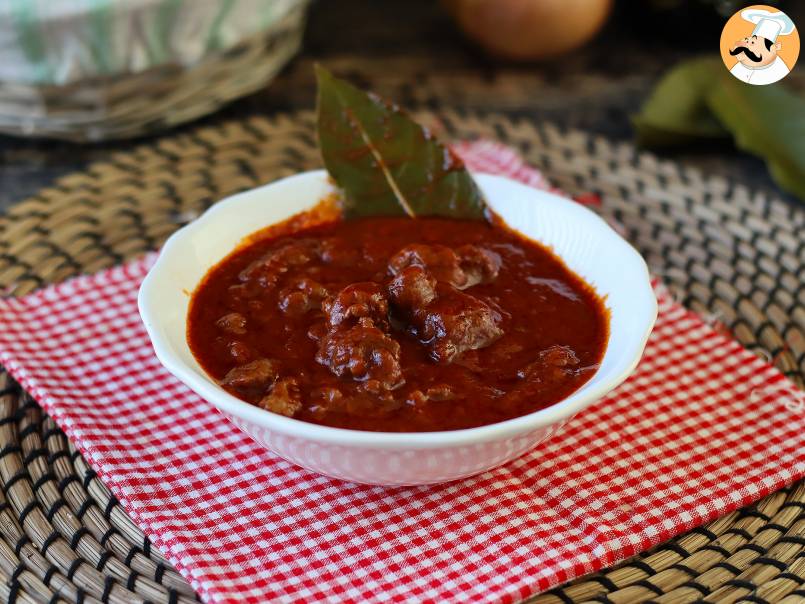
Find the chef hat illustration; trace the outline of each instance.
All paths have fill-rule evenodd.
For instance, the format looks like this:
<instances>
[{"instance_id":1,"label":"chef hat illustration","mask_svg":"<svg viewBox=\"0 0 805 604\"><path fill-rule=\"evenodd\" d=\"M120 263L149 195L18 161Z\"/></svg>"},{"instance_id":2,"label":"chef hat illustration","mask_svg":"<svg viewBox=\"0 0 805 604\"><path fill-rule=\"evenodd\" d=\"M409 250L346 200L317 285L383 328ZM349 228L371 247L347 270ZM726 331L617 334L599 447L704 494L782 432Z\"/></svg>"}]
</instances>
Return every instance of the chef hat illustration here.
<instances>
[{"instance_id":1,"label":"chef hat illustration","mask_svg":"<svg viewBox=\"0 0 805 604\"><path fill-rule=\"evenodd\" d=\"M792 20L782 12L773 12L762 9L747 9L741 12L742 18L756 25L751 35L765 38L773 42L775 41L778 35L789 35L794 29L794 24Z\"/></svg>"}]
</instances>

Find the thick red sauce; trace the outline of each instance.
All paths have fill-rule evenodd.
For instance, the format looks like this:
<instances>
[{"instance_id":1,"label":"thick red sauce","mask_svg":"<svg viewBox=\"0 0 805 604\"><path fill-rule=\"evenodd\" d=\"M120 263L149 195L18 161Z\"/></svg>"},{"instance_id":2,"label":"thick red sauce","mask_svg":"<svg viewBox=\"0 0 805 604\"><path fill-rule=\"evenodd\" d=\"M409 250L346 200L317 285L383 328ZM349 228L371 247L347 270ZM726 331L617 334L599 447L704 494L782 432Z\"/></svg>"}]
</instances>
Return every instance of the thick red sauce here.
<instances>
[{"instance_id":1,"label":"thick red sauce","mask_svg":"<svg viewBox=\"0 0 805 604\"><path fill-rule=\"evenodd\" d=\"M376 217L314 225L316 214L300 216L253 237L210 271L192 297L188 326L188 343L201 366L231 393L251 403L307 422L362 430L419 432L475 427L518 417L554 404L575 391L594 374L603 355L608 337L608 315L602 300L548 250L498 224L437 218L398 218Z\"/></svg>"}]
</instances>

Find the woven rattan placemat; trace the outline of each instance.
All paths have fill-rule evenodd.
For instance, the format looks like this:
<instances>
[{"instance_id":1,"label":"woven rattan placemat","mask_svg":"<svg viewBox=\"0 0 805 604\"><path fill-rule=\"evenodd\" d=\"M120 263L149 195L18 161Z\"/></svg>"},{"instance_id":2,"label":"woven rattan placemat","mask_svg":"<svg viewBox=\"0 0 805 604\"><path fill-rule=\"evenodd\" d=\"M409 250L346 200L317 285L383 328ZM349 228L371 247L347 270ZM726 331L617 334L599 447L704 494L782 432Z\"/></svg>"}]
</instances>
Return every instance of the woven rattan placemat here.
<instances>
[{"instance_id":1,"label":"woven rattan placemat","mask_svg":"<svg viewBox=\"0 0 805 604\"><path fill-rule=\"evenodd\" d=\"M491 137L517 148L558 186L572 194L596 193L604 200L599 212L619 226L680 300L773 362L802 388L805 371L805 237L805 211L725 182L587 134L500 116L441 112L438 123L454 138ZM111 157L13 207L0 221L0 286L6 295L18 295L83 272L94 272L158 247L167 236L221 197L319 164L311 112L223 123L168 138ZM4 374L0 374L0 599L22 602L74 601L145 602L187 602L196 598L189 587L142 535L51 419ZM539 602L604 602L781 601L789 604L805 601L805 481L601 573L591 575L536 598ZM792 387L791 404L805 413L805 395Z\"/></svg>"}]
</instances>

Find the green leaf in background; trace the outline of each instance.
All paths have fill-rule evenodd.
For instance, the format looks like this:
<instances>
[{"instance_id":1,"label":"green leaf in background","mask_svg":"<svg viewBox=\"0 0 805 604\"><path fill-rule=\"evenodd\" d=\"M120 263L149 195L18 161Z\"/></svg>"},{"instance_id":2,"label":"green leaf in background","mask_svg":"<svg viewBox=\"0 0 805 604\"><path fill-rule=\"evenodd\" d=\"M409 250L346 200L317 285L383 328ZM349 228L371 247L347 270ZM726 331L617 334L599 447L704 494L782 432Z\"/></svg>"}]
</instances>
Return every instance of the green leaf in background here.
<instances>
[{"instance_id":1,"label":"green leaf in background","mask_svg":"<svg viewBox=\"0 0 805 604\"><path fill-rule=\"evenodd\" d=\"M459 158L398 108L335 77L322 67L317 66L318 95L317 110L319 145L326 168L339 186L343 189L346 197L345 213L349 216L380 215L407 215L412 217L430 215L477 219L485 217L485 206L480 191Z\"/></svg>"},{"instance_id":2,"label":"green leaf in background","mask_svg":"<svg viewBox=\"0 0 805 604\"><path fill-rule=\"evenodd\" d=\"M676 144L689 144L726 135L731 136L738 147L764 159L773 178L781 188L805 200L805 99L788 90L783 83L755 86L741 82L732 76L718 59L706 59L689 60L671 70L658 85L638 116L633 117L639 143L647 147L658 147Z\"/></svg>"},{"instance_id":3,"label":"green leaf in background","mask_svg":"<svg viewBox=\"0 0 805 604\"><path fill-rule=\"evenodd\" d=\"M662 79L642 108L641 113L632 119L637 135L637 144L648 147L659 147L686 144L701 138L715 139L728 137L729 133L725 129L715 118L706 103L706 95L712 83L714 70L719 67L722 72L724 68L720 61L703 58L685 62L674 68Z\"/></svg>"},{"instance_id":4,"label":"green leaf in background","mask_svg":"<svg viewBox=\"0 0 805 604\"><path fill-rule=\"evenodd\" d=\"M755 86L741 82L723 70L708 92L707 103L713 113L726 128L732 132L735 143L741 149L764 158L772 176L780 187L805 200L805 98L796 95L779 84Z\"/></svg>"}]
</instances>

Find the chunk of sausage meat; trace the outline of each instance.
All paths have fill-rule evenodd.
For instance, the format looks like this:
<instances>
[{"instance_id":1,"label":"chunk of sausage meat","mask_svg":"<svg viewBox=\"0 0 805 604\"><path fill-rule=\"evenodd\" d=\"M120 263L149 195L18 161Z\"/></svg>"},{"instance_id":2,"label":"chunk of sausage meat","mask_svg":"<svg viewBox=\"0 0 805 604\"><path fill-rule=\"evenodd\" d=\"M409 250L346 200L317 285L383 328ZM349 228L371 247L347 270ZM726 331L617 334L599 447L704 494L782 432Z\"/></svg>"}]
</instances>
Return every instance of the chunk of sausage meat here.
<instances>
[{"instance_id":1,"label":"chunk of sausage meat","mask_svg":"<svg viewBox=\"0 0 805 604\"><path fill-rule=\"evenodd\" d=\"M258 391L263 391L269 387L277 378L279 371L277 363L269 359L261 358L240 366L231 369L221 381L222 385L227 386L244 393Z\"/></svg>"},{"instance_id":2,"label":"chunk of sausage meat","mask_svg":"<svg viewBox=\"0 0 805 604\"><path fill-rule=\"evenodd\" d=\"M389 296L392 302L399 307L408 311L426 306L436 298L436 279L421 266L410 266L403 269L388 285Z\"/></svg>"},{"instance_id":3,"label":"chunk of sausage meat","mask_svg":"<svg viewBox=\"0 0 805 604\"><path fill-rule=\"evenodd\" d=\"M457 249L460 266L466 278L464 286L458 289L465 289L473 285L492 282L498 275L502 264L501 258L496 252L473 245L465 245Z\"/></svg>"},{"instance_id":4,"label":"chunk of sausage meat","mask_svg":"<svg viewBox=\"0 0 805 604\"><path fill-rule=\"evenodd\" d=\"M277 285L281 277L292 267L298 267L308 264L318 256L318 241L310 239L296 239L286 242L281 246L268 252L263 256L249 264L239 275L239 280L244 283L254 281L264 288L269 288Z\"/></svg>"},{"instance_id":5,"label":"chunk of sausage meat","mask_svg":"<svg viewBox=\"0 0 805 604\"><path fill-rule=\"evenodd\" d=\"M222 330L230 334L241 335L246 333L246 328L247 322L245 317L239 313L233 312L225 315L216 321L216 325Z\"/></svg>"},{"instance_id":6,"label":"chunk of sausage meat","mask_svg":"<svg viewBox=\"0 0 805 604\"><path fill-rule=\"evenodd\" d=\"M298 381L294 378L282 378L275 383L270 393L259 401L258 406L273 412L290 417L296 414L302 406L302 400Z\"/></svg>"},{"instance_id":7,"label":"chunk of sausage meat","mask_svg":"<svg viewBox=\"0 0 805 604\"><path fill-rule=\"evenodd\" d=\"M320 339L316 360L339 377L348 377L357 381L369 382L389 391L402 383L402 373L400 365L400 345L389 334L389 309L387 297L381 286L373 282L359 282L346 287L335 295L325 300L322 306L326 316L328 332Z\"/></svg>"},{"instance_id":8,"label":"chunk of sausage meat","mask_svg":"<svg viewBox=\"0 0 805 604\"><path fill-rule=\"evenodd\" d=\"M459 287L467 280L460 266L458 257L452 248L442 245L413 244L403 248L389 260L389 270L392 275L398 275L407 267L416 266L426 269L436 280L447 282Z\"/></svg>"},{"instance_id":9,"label":"chunk of sausage meat","mask_svg":"<svg viewBox=\"0 0 805 604\"><path fill-rule=\"evenodd\" d=\"M499 338L503 333L497 324L499 317L484 301L459 291L448 283L436 283L436 279L421 267L413 266L404 269L392 280L388 287L390 299L409 324L411 332L428 347L430 356L436 363L449 363L465 351L486 347Z\"/></svg>"},{"instance_id":10,"label":"chunk of sausage meat","mask_svg":"<svg viewBox=\"0 0 805 604\"><path fill-rule=\"evenodd\" d=\"M456 251L446 246L435 244L412 244L402 249L389 260L389 271L393 276L397 276L408 267L415 266L424 268L438 281L448 283L458 289L465 289L481 283L488 283L496 278L501 266L500 256L494 252L472 245L462 246Z\"/></svg>"},{"instance_id":11,"label":"chunk of sausage meat","mask_svg":"<svg viewBox=\"0 0 805 604\"><path fill-rule=\"evenodd\" d=\"M516 373L521 382L503 396L500 401L503 406L516 406L522 404L533 396L533 388L536 383L546 387L554 387L573 378L579 369L580 361L573 350L569 346L553 345L539 352L535 360L522 368Z\"/></svg>"},{"instance_id":12,"label":"chunk of sausage meat","mask_svg":"<svg viewBox=\"0 0 805 604\"><path fill-rule=\"evenodd\" d=\"M334 296L324 301L323 308L331 328L337 328L343 325L354 325L361 319L367 318L371 319L372 323L381 329L388 330L388 302L381 286L373 282L361 282L347 286Z\"/></svg>"},{"instance_id":13,"label":"chunk of sausage meat","mask_svg":"<svg viewBox=\"0 0 805 604\"><path fill-rule=\"evenodd\" d=\"M518 378L528 381L538 381L552 384L560 382L574 375L580 362L574 351L569 346L553 345L539 352L536 360L522 368L517 373Z\"/></svg>"},{"instance_id":14,"label":"chunk of sausage meat","mask_svg":"<svg viewBox=\"0 0 805 604\"><path fill-rule=\"evenodd\" d=\"M317 310L321 308L323 300L327 297L329 293L326 288L319 283L307 277L303 277L293 281L287 286L280 291L278 299L279 308L287 315L292 316L301 316L311 310Z\"/></svg>"},{"instance_id":15,"label":"chunk of sausage meat","mask_svg":"<svg viewBox=\"0 0 805 604\"><path fill-rule=\"evenodd\" d=\"M383 387L390 390L402 383L402 373L400 365L400 344L375 326L369 318L363 318L358 324L351 327L331 330L321 341L316 359L319 363L329 368L331 372L340 377L349 377L357 381L375 380Z\"/></svg>"},{"instance_id":16,"label":"chunk of sausage meat","mask_svg":"<svg viewBox=\"0 0 805 604\"><path fill-rule=\"evenodd\" d=\"M446 284L439 287L437 298L413 316L412 325L416 327L420 339L427 343L431 358L438 363L449 363L465 351L483 348L491 344L504 334L497 324L499 317L486 303L479 299L459 291Z\"/></svg>"}]
</instances>

